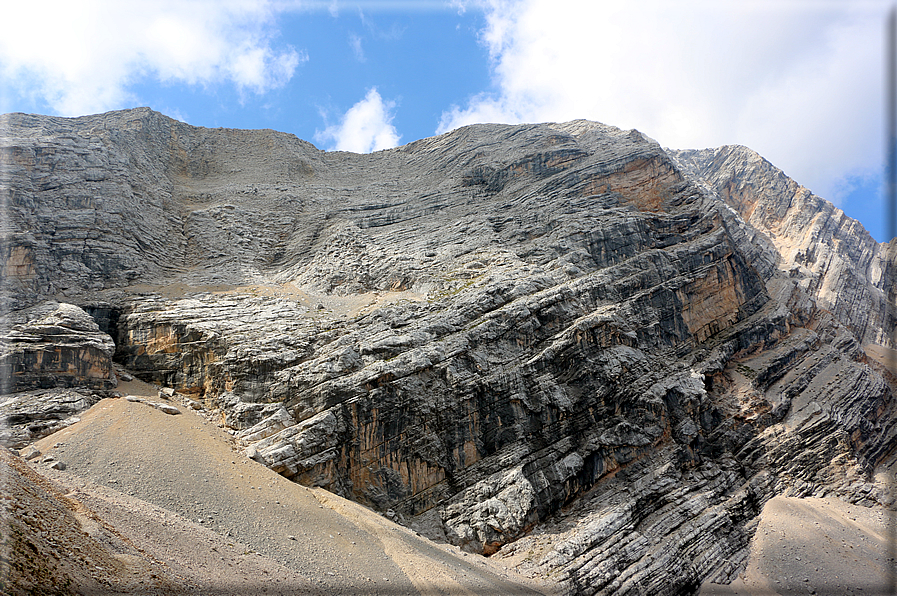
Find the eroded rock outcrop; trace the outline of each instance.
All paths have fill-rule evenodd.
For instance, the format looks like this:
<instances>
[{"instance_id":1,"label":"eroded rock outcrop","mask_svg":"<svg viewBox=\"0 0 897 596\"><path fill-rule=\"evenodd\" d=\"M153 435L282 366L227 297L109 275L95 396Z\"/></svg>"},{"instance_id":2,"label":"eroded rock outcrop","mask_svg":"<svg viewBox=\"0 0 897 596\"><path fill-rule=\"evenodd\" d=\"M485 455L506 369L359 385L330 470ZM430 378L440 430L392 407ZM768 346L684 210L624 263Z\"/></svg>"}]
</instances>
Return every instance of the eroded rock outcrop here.
<instances>
[{"instance_id":1,"label":"eroded rock outcrop","mask_svg":"<svg viewBox=\"0 0 897 596\"><path fill-rule=\"evenodd\" d=\"M0 323L3 333L0 337L0 378L3 384L0 393L8 393L40 388L59 387L83 387L97 389L115 388L117 381L112 366L112 357L116 347L111 337L100 330L96 322L82 309L71 304L48 302L37 307L7 315Z\"/></svg>"},{"instance_id":2,"label":"eroded rock outcrop","mask_svg":"<svg viewBox=\"0 0 897 596\"><path fill-rule=\"evenodd\" d=\"M788 177L754 151L742 146L726 146L715 149L671 152L679 165L716 191L758 233L755 243L772 245L776 250L779 269L800 280L800 284L816 302L818 307L829 310L863 342L892 346L895 323L893 308L889 313L887 295L893 288L896 245L877 243L860 224L830 203Z\"/></svg>"},{"instance_id":3,"label":"eroded rock outcrop","mask_svg":"<svg viewBox=\"0 0 897 596\"><path fill-rule=\"evenodd\" d=\"M16 449L20 449L41 438L47 436L79 421L79 414L98 402L101 398L98 392L73 389L44 389L0 395L0 446Z\"/></svg>"},{"instance_id":4,"label":"eroded rock outcrop","mask_svg":"<svg viewBox=\"0 0 897 596\"><path fill-rule=\"evenodd\" d=\"M118 346L115 358L139 375L199 399L234 431L252 457L293 480L339 492L474 552L501 553L551 519L564 527L529 564L581 594L687 593L708 578L725 581L738 572L759 508L775 494L836 494L859 503L893 503L872 472L895 448L893 377L869 352L869 346L891 347L894 249L874 242L860 227L745 149L669 152L641 134L590 122L515 126L479 125L370 155L320 152L292 136L274 132L196 129L143 109L69 120L7 115L2 191L15 231L5 236L7 300L16 309L61 293L99 315ZM39 205L56 205L53 219Z\"/></svg>"},{"instance_id":5,"label":"eroded rock outcrop","mask_svg":"<svg viewBox=\"0 0 897 596\"><path fill-rule=\"evenodd\" d=\"M101 331L95 320L82 309L71 304L49 301L31 308L7 314L0 321L0 445L11 448L19 448L79 421L78 414L93 405L118 384L112 361L115 346L110 336Z\"/></svg>"}]
</instances>

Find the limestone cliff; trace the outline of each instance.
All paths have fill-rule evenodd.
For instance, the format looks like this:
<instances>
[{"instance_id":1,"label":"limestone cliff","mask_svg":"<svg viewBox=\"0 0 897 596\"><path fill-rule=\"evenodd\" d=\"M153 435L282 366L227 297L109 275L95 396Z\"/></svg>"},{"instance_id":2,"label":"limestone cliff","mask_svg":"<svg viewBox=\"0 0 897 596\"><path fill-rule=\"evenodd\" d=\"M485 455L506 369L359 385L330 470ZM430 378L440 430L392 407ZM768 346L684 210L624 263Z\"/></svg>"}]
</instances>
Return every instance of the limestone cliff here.
<instances>
[{"instance_id":1,"label":"limestone cliff","mask_svg":"<svg viewBox=\"0 0 897 596\"><path fill-rule=\"evenodd\" d=\"M200 398L241 439L250 456L297 482L328 488L472 551L494 553L550 519L563 519L567 531L529 564L576 594L684 594L708 578L725 581L737 572L759 508L775 494L837 494L860 503L892 502L872 473L895 448L893 377L867 351L872 344L891 348L894 246L876 244L860 226L744 148L675 153L638 133L591 122L510 126L481 124L371 155L322 152L292 136L275 132L196 128L143 109L71 119L4 115L0 189L4 210L3 285L7 307L18 311L50 298L82 305L116 341L115 360L148 379Z\"/></svg>"},{"instance_id":2,"label":"limestone cliff","mask_svg":"<svg viewBox=\"0 0 897 596\"><path fill-rule=\"evenodd\" d=\"M878 244L857 221L850 218L841 210L791 179L755 152L743 146L727 146L711 150L670 152L679 165L711 188L760 234L755 242L772 244L777 254L777 267L791 277L801 280L800 284L821 308L829 310L863 342L892 346L895 313L888 311L887 295L894 287L895 244Z\"/></svg>"}]
</instances>

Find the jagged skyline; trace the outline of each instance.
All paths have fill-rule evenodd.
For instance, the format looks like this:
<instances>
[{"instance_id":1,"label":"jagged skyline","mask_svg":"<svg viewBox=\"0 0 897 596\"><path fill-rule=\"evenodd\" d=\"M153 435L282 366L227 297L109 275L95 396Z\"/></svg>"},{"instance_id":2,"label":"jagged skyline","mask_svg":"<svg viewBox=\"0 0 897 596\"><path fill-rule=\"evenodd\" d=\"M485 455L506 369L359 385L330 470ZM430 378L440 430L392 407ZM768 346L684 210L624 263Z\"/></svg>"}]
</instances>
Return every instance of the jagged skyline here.
<instances>
[{"instance_id":1,"label":"jagged skyline","mask_svg":"<svg viewBox=\"0 0 897 596\"><path fill-rule=\"evenodd\" d=\"M880 593L887 565L883 538L897 449L897 421L891 372L895 252L747 148L668 151L641 134L587 121L528 125L479 124L370 155L323 151L286 133L193 127L142 107L73 119L15 114L0 118L12 141L3 156L6 237L0 371L11 390L0 402L0 444L20 450L36 473L64 472L130 496L174 519L181 538L142 523L138 541L180 575L172 581L188 592L177 549L193 554L197 524L301 573L311 570L323 593L453 593L508 594L511 587L390 530L389 522L328 494L350 498L427 537L467 550L466 564L478 568L486 554L570 596L670 596L733 580L824 593ZM13 587L31 585L64 544L91 545L92 534L65 532L47 510L6 498L7 536L25 532L14 555L0 560ZM187 566L216 593L251 592L224 588L225 576L250 577L216 553L209 562ZM111 566L65 555L85 575L123 584L148 574L107 574ZM186 430L223 425L223 453L203 450L215 440ZM430 552L451 563L441 569L418 556ZM863 520L844 501L870 509ZM786 517L765 515L777 501ZM308 507L289 509L303 493ZM129 515L111 528L134 526ZM805 533L813 518L828 522ZM401 549L382 540L397 535Z\"/></svg>"}]
</instances>

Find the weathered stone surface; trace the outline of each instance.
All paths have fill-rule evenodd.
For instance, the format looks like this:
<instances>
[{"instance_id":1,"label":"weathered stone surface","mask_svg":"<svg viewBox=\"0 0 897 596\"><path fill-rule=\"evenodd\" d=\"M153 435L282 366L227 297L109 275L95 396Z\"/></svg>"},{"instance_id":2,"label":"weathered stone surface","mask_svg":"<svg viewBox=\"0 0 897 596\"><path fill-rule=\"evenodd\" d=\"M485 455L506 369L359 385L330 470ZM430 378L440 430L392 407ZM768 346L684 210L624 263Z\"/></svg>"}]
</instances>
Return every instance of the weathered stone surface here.
<instances>
[{"instance_id":1,"label":"weathered stone surface","mask_svg":"<svg viewBox=\"0 0 897 596\"><path fill-rule=\"evenodd\" d=\"M830 309L841 323L849 327L863 343L890 345L894 337L887 332L895 328L894 312L888 310L887 295L893 291L896 244L878 244L861 225L832 204L790 178L755 152L743 146L726 146L715 149L670 152L681 167L710 186L759 233L756 243L774 246L777 257L777 267L799 283L816 302L818 308Z\"/></svg>"},{"instance_id":2,"label":"weathered stone surface","mask_svg":"<svg viewBox=\"0 0 897 596\"><path fill-rule=\"evenodd\" d=\"M172 415L176 415L180 414L180 410L175 406L169 404L158 402L147 402L148 404L164 413Z\"/></svg>"},{"instance_id":3,"label":"weathered stone surface","mask_svg":"<svg viewBox=\"0 0 897 596\"><path fill-rule=\"evenodd\" d=\"M29 444L28 446L20 450L19 455L27 461L35 458L41 455L40 451L33 446Z\"/></svg>"},{"instance_id":4,"label":"weathered stone surface","mask_svg":"<svg viewBox=\"0 0 897 596\"><path fill-rule=\"evenodd\" d=\"M0 445L10 448L21 449L30 443L71 425L80 420L78 414L86 410L99 401L103 397L87 390L59 389L50 389L21 392L12 394L0 395Z\"/></svg>"},{"instance_id":5,"label":"weathered stone surface","mask_svg":"<svg viewBox=\"0 0 897 596\"><path fill-rule=\"evenodd\" d=\"M84 387L98 389L110 389L118 384L112 368L112 358L115 346L110 336L100 330L95 321L78 306L48 302L37 307L7 315L0 322L0 394L40 388L59 387Z\"/></svg>"},{"instance_id":6,"label":"weathered stone surface","mask_svg":"<svg viewBox=\"0 0 897 596\"><path fill-rule=\"evenodd\" d=\"M873 473L895 451L894 378L872 354L891 346L894 245L878 245L856 224L745 149L670 152L639 133L588 122L515 126L480 125L370 155L320 152L294 137L270 131L199 130L143 109L69 120L6 115L5 192L15 232L4 236L8 303L17 309L60 294L86 307L117 342L116 359L141 378L163 384L219 413L252 457L297 482L325 487L406 521L469 550L499 555L537 543L545 550L527 564L581 594L687 594L707 578L725 581L737 573L762 503L777 494L834 494L866 504L894 502Z\"/></svg>"}]
</instances>

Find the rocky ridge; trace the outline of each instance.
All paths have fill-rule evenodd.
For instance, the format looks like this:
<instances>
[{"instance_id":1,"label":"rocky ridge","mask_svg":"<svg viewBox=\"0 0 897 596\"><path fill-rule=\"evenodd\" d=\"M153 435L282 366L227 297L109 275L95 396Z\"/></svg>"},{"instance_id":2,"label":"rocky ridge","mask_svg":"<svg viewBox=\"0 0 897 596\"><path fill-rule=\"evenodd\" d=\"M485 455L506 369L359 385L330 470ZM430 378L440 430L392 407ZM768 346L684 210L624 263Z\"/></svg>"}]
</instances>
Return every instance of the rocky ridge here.
<instances>
[{"instance_id":1,"label":"rocky ridge","mask_svg":"<svg viewBox=\"0 0 897 596\"><path fill-rule=\"evenodd\" d=\"M686 593L706 580L727 581L741 571L758 512L773 495L838 495L855 503L893 504L875 468L888 463L895 444L893 378L869 347L892 348L895 245L876 244L860 226L747 149L735 147L685 152L666 150L644 135L591 122L513 126L477 125L368 156L325 152L282 132L198 129L141 109L69 120L13 114L2 119L3 277L4 303L17 314L51 299L80 305L115 342L115 360L144 379L171 386L201 402L242 441L248 455L288 478L358 500L434 537L486 554L497 552L561 515L568 531L530 566L576 594Z\"/></svg>"},{"instance_id":2,"label":"rocky ridge","mask_svg":"<svg viewBox=\"0 0 897 596\"><path fill-rule=\"evenodd\" d=\"M887 332L895 328L894 309L889 310L887 296L893 287L886 285L893 277L895 243L878 244L858 222L850 218L841 210L791 179L755 152L743 146L727 146L716 149L699 151L670 151L678 165L706 184L734 209L758 232L755 242L771 244L777 254L779 269L800 280L800 284L814 300L818 308L829 310L864 343L892 345L893 339Z\"/></svg>"}]
</instances>

